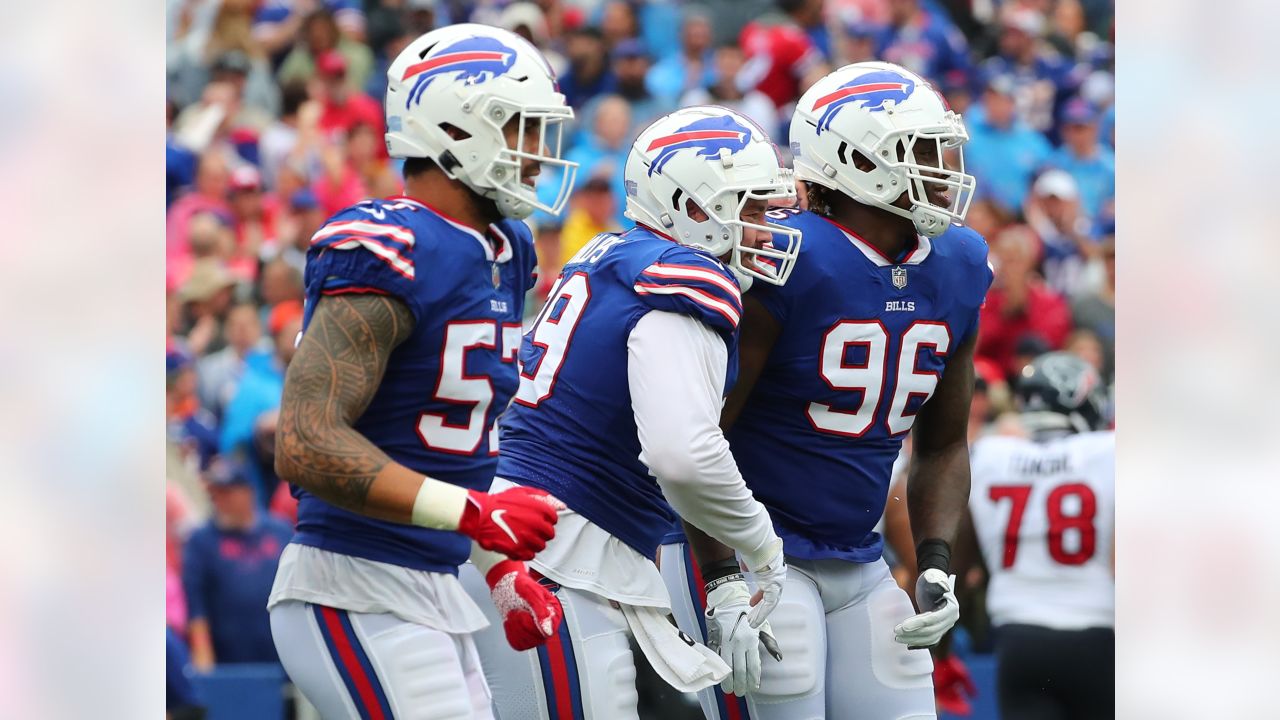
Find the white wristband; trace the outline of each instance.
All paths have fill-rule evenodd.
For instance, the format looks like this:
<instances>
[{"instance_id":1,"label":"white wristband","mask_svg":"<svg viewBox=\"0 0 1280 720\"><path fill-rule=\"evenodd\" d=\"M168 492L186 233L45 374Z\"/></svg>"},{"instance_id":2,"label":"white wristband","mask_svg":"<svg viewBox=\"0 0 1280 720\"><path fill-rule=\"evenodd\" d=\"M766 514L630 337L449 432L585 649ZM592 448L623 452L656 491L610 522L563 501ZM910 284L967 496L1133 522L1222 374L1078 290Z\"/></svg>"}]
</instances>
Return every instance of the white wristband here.
<instances>
[{"instance_id":1,"label":"white wristband","mask_svg":"<svg viewBox=\"0 0 1280 720\"><path fill-rule=\"evenodd\" d=\"M485 550L477 544L473 542L470 557L471 561L483 576L487 577L490 570L500 562L508 559L506 556L500 553Z\"/></svg>"},{"instance_id":2,"label":"white wristband","mask_svg":"<svg viewBox=\"0 0 1280 720\"><path fill-rule=\"evenodd\" d=\"M412 509L411 522L416 525L439 530L457 530L468 500L468 489L426 477L419 489Z\"/></svg>"},{"instance_id":3,"label":"white wristband","mask_svg":"<svg viewBox=\"0 0 1280 720\"><path fill-rule=\"evenodd\" d=\"M753 551L747 552L739 551L742 559L750 570L754 571L760 569L778 557L783 548L783 541L770 529L770 539Z\"/></svg>"}]
</instances>

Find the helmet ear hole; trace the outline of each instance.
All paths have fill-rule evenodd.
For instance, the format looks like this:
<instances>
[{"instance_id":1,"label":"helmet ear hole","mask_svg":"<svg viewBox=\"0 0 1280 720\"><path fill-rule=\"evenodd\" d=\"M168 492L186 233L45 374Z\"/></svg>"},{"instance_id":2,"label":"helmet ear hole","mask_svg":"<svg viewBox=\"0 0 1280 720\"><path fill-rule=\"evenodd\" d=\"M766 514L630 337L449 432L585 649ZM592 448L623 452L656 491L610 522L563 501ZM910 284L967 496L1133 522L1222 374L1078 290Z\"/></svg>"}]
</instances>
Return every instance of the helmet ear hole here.
<instances>
[{"instance_id":1,"label":"helmet ear hole","mask_svg":"<svg viewBox=\"0 0 1280 720\"><path fill-rule=\"evenodd\" d=\"M459 141L465 140L471 138L471 134L455 125L448 123L441 123L437 126L448 135L451 139Z\"/></svg>"},{"instance_id":2,"label":"helmet ear hole","mask_svg":"<svg viewBox=\"0 0 1280 720\"><path fill-rule=\"evenodd\" d=\"M863 153L853 148L849 153L849 159L854 167L858 170L864 172L870 172L876 168L875 163Z\"/></svg>"},{"instance_id":3,"label":"helmet ear hole","mask_svg":"<svg viewBox=\"0 0 1280 720\"><path fill-rule=\"evenodd\" d=\"M689 217L696 222L704 222L710 218L691 198L686 198L684 211Z\"/></svg>"}]
</instances>

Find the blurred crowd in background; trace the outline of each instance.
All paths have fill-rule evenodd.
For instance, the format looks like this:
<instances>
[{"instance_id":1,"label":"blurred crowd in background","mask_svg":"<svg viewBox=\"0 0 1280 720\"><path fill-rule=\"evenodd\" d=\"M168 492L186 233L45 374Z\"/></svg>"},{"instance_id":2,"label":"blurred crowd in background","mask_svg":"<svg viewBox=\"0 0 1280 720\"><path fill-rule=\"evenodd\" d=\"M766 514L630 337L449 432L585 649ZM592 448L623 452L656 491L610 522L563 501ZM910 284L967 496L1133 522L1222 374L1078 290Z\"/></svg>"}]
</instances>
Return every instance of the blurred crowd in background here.
<instances>
[{"instance_id":1,"label":"blurred crowd in background","mask_svg":"<svg viewBox=\"0 0 1280 720\"><path fill-rule=\"evenodd\" d=\"M534 314L564 261L598 232L625 229L622 171L632 140L650 121L678 107L715 102L754 118L788 155L787 126L796 100L817 78L847 63L875 59L898 63L928 78L963 117L971 138L964 151L965 168L978 177L978 192L966 222L987 238L996 278L981 316L974 431L1014 431L1009 383L1036 354L1065 348L1094 364L1110 386L1114 362L1114 3L1105 0L534 0L167 0L167 236L168 618L170 638L201 672L223 663L276 661L264 606L279 553L289 537L297 508L272 470L276 408L302 316L302 275L309 239L330 214L363 198L392 196L401 190L399 163L385 154L382 101L387 66L408 42L435 27L475 21L516 31L544 51L577 117L562 153L582 165L568 209L559 217L530 217L539 251L542 284L526 307Z\"/></svg>"}]
</instances>

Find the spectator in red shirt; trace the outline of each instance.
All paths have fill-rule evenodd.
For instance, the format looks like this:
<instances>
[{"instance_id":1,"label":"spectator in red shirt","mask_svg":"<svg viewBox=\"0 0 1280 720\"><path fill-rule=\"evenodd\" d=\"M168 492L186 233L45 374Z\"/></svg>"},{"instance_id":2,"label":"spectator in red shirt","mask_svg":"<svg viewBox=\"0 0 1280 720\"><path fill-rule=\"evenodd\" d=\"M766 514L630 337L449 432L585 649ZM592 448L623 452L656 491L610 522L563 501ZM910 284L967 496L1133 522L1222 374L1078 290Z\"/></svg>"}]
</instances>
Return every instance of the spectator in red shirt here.
<instances>
[{"instance_id":1,"label":"spectator in red shirt","mask_svg":"<svg viewBox=\"0 0 1280 720\"><path fill-rule=\"evenodd\" d=\"M772 14L745 26L740 37L740 45L745 49L749 59L741 74L743 85L753 87L771 98L777 107L781 108L797 99L807 87L827 73L827 66L822 55L814 45L804 29L793 16ZM791 2L782 4L788 8L802 7L800 3Z\"/></svg>"},{"instance_id":2,"label":"spectator in red shirt","mask_svg":"<svg viewBox=\"0 0 1280 720\"><path fill-rule=\"evenodd\" d=\"M319 120L320 131L331 138L338 134L344 139L350 136L356 125L365 124L373 127L380 138L385 131L383 120L384 109L381 104L362 92L352 89L345 81L347 70L347 61L339 52L330 50L320 55L316 63L318 98L322 104L322 111ZM380 144L382 157L386 157L385 146Z\"/></svg>"},{"instance_id":3,"label":"spectator in red shirt","mask_svg":"<svg viewBox=\"0 0 1280 720\"><path fill-rule=\"evenodd\" d=\"M231 176L229 199L232 211L235 240L235 248L228 262L229 269L239 277L251 281L257 277L259 257L264 246L274 245L276 241L276 226L277 208L274 198L268 198L264 195L260 173L254 166L245 165L236 169Z\"/></svg>"},{"instance_id":4,"label":"spectator in red shirt","mask_svg":"<svg viewBox=\"0 0 1280 720\"><path fill-rule=\"evenodd\" d=\"M1016 370L1017 343L1030 336L1038 337L1052 350L1060 349L1072 327L1070 310L1064 298L1046 286L1035 270L1039 257L1039 243L1033 232L1023 224L1001 230L992 243L991 252L995 269L995 279L981 311L978 355L993 360L1011 379Z\"/></svg>"}]
</instances>

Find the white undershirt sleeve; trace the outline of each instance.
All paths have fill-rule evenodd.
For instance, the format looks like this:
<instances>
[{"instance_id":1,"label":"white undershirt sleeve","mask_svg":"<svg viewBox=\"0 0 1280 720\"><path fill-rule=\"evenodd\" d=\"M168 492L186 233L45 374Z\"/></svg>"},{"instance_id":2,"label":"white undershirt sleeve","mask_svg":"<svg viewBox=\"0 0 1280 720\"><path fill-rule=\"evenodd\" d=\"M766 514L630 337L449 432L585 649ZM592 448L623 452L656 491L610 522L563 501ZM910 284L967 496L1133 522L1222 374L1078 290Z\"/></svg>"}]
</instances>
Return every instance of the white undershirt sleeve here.
<instances>
[{"instance_id":1,"label":"white undershirt sleeve","mask_svg":"<svg viewBox=\"0 0 1280 720\"><path fill-rule=\"evenodd\" d=\"M641 449L640 460L651 470L668 502L687 521L742 554L750 567L762 566L771 559L779 544L766 509L755 499L744 483L719 424L728 357L724 339L700 321L686 315L654 310L640 319L628 338L628 381Z\"/></svg>"}]
</instances>

